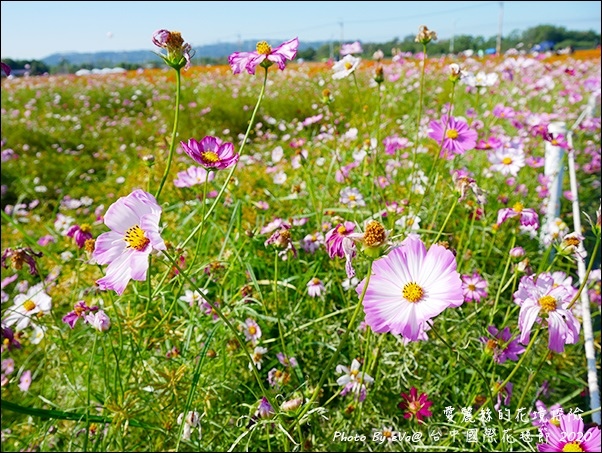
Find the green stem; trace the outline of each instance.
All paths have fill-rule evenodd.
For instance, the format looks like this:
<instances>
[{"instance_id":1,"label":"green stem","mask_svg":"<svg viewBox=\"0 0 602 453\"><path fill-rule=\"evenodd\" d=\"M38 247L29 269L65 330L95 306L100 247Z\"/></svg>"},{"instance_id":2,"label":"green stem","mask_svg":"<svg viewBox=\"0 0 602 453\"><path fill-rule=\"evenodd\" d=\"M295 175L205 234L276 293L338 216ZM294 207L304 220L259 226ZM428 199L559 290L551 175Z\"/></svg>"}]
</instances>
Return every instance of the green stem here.
<instances>
[{"instance_id":1,"label":"green stem","mask_svg":"<svg viewBox=\"0 0 602 453\"><path fill-rule=\"evenodd\" d=\"M523 407L522 404L529 388L534 379L539 373L542 367L545 362L547 356L547 352L543 354L542 353L542 357L540 361L535 372L530 374L530 375L522 393L517 406L519 408Z\"/></svg>"},{"instance_id":2,"label":"green stem","mask_svg":"<svg viewBox=\"0 0 602 453\"><path fill-rule=\"evenodd\" d=\"M176 71L176 98L174 118L174 122L171 139L169 151L167 164L158 189L155 196L157 203L169 173L171 165L173 158L177 136L177 131L179 122L180 108L181 86L181 76L180 71L178 68Z\"/></svg>"},{"instance_id":3,"label":"green stem","mask_svg":"<svg viewBox=\"0 0 602 453\"><path fill-rule=\"evenodd\" d=\"M495 313L504 285L502 285L506 277L512 258L508 252L508 256L501 280L498 289L490 315L489 324L492 324ZM513 235L511 241L509 250L512 250L514 248L516 241L516 235Z\"/></svg>"},{"instance_id":4,"label":"green stem","mask_svg":"<svg viewBox=\"0 0 602 453\"><path fill-rule=\"evenodd\" d=\"M228 174L225 182L221 188L220 191L212 204L202 220L189 235L183 243L178 246L183 249L185 246L199 230L205 220L211 216L217 204L221 198L232 177L234 172L238 164L238 160L231 168ZM239 151L239 156L242 154L252 127L258 110L264 95L267 81L268 71L266 67L262 87L248 126Z\"/></svg>"},{"instance_id":5,"label":"green stem","mask_svg":"<svg viewBox=\"0 0 602 453\"><path fill-rule=\"evenodd\" d=\"M89 362L87 378L87 387L86 412L85 416L86 424L86 434L84 440L83 451L86 452L88 447L89 437L90 423L90 413L91 391L91 379L95 353L96 353L97 341L99 334L95 332L92 351Z\"/></svg>"},{"instance_id":6,"label":"green stem","mask_svg":"<svg viewBox=\"0 0 602 453\"><path fill-rule=\"evenodd\" d=\"M454 200L452 205L441 227L438 232L438 233L433 242L435 244L436 244L443 231L447 224L456 206L458 201L458 197L454 197Z\"/></svg>"},{"instance_id":7,"label":"green stem","mask_svg":"<svg viewBox=\"0 0 602 453\"><path fill-rule=\"evenodd\" d=\"M581 294L588 282L588 278L590 274L593 267L594 262L597 255L600 243L600 235L596 236L596 240L589 264L579 288L573 299L567 307L567 311L571 309L580 297Z\"/></svg>"},{"instance_id":8,"label":"green stem","mask_svg":"<svg viewBox=\"0 0 602 453\"><path fill-rule=\"evenodd\" d=\"M317 398L324 383L328 376L327 371L332 369L333 364L335 363L339 356L343 346L346 342L352 328L360 311L360 309L363 305L363 301L370 281L372 265L372 261L370 261L362 292L359 300L346 329L334 353L322 371L320 379L309 400L296 417L291 427L291 430L299 423L303 417L310 409Z\"/></svg>"},{"instance_id":9,"label":"green stem","mask_svg":"<svg viewBox=\"0 0 602 453\"><path fill-rule=\"evenodd\" d=\"M274 279L273 288L278 328L279 336L281 344L282 352L286 357L288 357L284 339L284 335L280 311L278 292L278 264L279 256L276 251L274 258Z\"/></svg>"}]
</instances>

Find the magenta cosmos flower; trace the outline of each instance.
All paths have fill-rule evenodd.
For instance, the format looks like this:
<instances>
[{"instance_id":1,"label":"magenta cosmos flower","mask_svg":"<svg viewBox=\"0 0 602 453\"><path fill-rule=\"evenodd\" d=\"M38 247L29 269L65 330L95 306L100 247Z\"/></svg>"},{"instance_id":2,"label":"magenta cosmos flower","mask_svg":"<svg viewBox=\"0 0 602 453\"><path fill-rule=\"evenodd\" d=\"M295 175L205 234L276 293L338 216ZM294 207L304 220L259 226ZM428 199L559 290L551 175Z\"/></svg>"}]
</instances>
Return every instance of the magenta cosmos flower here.
<instances>
[{"instance_id":1,"label":"magenta cosmos flower","mask_svg":"<svg viewBox=\"0 0 602 453\"><path fill-rule=\"evenodd\" d=\"M554 423L549 423L541 429L546 438L546 443L537 445L538 452L566 452L577 451L586 452L599 452L601 447L601 435L600 428L596 426L590 428L584 432L585 429L583 420L574 414L564 414L560 416L560 425L558 428Z\"/></svg>"},{"instance_id":2,"label":"magenta cosmos flower","mask_svg":"<svg viewBox=\"0 0 602 453\"><path fill-rule=\"evenodd\" d=\"M467 151L475 148L478 136L477 132L469 128L466 123L453 117L447 117L447 115L443 115L440 121L431 121L428 136L439 143L442 143L442 152L441 157L446 157L451 158L455 155L462 155Z\"/></svg>"},{"instance_id":3,"label":"magenta cosmos flower","mask_svg":"<svg viewBox=\"0 0 602 453\"><path fill-rule=\"evenodd\" d=\"M514 217L519 217L520 223L522 226L531 227L535 229L539 229L539 221L537 212L531 208L525 208L521 202L517 202L512 208L503 208L498 211L498 215L496 225L499 226L507 220Z\"/></svg>"},{"instance_id":4,"label":"magenta cosmos flower","mask_svg":"<svg viewBox=\"0 0 602 453\"><path fill-rule=\"evenodd\" d=\"M211 136L206 136L200 142L192 138L186 142L182 141L181 145L184 151L196 162L206 169L210 169L221 170L229 167L237 163L239 158L239 154L234 152L234 148L232 143L228 142L223 143L221 139Z\"/></svg>"},{"instance_id":5,"label":"magenta cosmos flower","mask_svg":"<svg viewBox=\"0 0 602 453\"><path fill-rule=\"evenodd\" d=\"M464 301L461 278L456 269L455 255L443 246L435 244L427 251L425 245L417 235L411 234L399 246L392 249L389 254L373 262L373 274L370 279L363 302L366 315L365 322L377 333L389 332L393 334L400 334L410 341L417 341L424 338L423 332L428 329L427 321L439 314L449 307L459 307ZM362 294L365 278L356 289L357 293Z\"/></svg>"},{"instance_id":6,"label":"magenta cosmos flower","mask_svg":"<svg viewBox=\"0 0 602 453\"><path fill-rule=\"evenodd\" d=\"M518 289L514 294L514 301L520 306L519 319L519 327L521 331L520 342L526 345L529 341L531 328L535 322L542 323L544 318L547 322L549 337L548 348L557 353L563 353L565 344L574 344L579 340L580 324L571 311L566 308L572 300L572 292L562 285L558 285L551 274L543 273L539 275L524 276L521 280Z\"/></svg>"},{"instance_id":7,"label":"magenta cosmos flower","mask_svg":"<svg viewBox=\"0 0 602 453\"><path fill-rule=\"evenodd\" d=\"M96 241L93 256L97 263L108 266L105 277L96 281L101 290L111 289L122 295L130 279L141 281L145 280L148 268L148 256L153 251L166 250L166 246L159 232L159 225L161 209L153 195L139 189L126 196L119 199L109 207L104 217L104 222L111 230L100 235Z\"/></svg>"},{"instance_id":8,"label":"magenta cosmos flower","mask_svg":"<svg viewBox=\"0 0 602 453\"><path fill-rule=\"evenodd\" d=\"M474 301L475 302L479 302L488 295L487 290L488 284L486 280L477 272L473 272L472 276L468 274L462 276L462 288L464 296L465 301L468 302Z\"/></svg>"},{"instance_id":9,"label":"magenta cosmos flower","mask_svg":"<svg viewBox=\"0 0 602 453\"><path fill-rule=\"evenodd\" d=\"M326 233L325 240L325 244L330 258L337 256L342 258L345 257L345 252L343 246L343 239L352 233L355 228L355 224L349 221L345 221Z\"/></svg>"},{"instance_id":10,"label":"magenta cosmos flower","mask_svg":"<svg viewBox=\"0 0 602 453\"><path fill-rule=\"evenodd\" d=\"M419 423L423 423L423 418L432 416L432 413L429 409L433 403L427 400L428 396L426 393L422 393L418 397L417 388L412 387L409 394L401 393L402 400L397 407L404 411L404 418L409 419L415 416Z\"/></svg>"},{"instance_id":11,"label":"magenta cosmos flower","mask_svg":"<svg viewBox=\"0 0 602 453\"><path fill-rule=\"evenodd\" d=\"M284 70L286 64L286 60L290 60L294 59L297 53L298 45L298 38L294 38L283 43L274 49L265 41L258 42L256 46L256 51L252 52L235 52L227 58L234 74L241 73L244 69L250 74L255 74L257 66L261 66L267 68L276 62L280 70Z\"/></svg>"},{"instance_id":12,"label":"magenta cosmos flower","mask_svg":"<svg viewBox=\"0 0 602 453\"><path fill-rule=\"evenodd\" d=\"M480 338L480 341L485 344L486 351L492 354L495 363L502 364L507 360L516 361L518 360L518 355L524 352L525 348L518 343L518 339L512 339L512 335L509 326L500 331L494 326L492 325L487 328L489 334L493 337L489 338L484 336Z\"/></svg>"}]
</instances>

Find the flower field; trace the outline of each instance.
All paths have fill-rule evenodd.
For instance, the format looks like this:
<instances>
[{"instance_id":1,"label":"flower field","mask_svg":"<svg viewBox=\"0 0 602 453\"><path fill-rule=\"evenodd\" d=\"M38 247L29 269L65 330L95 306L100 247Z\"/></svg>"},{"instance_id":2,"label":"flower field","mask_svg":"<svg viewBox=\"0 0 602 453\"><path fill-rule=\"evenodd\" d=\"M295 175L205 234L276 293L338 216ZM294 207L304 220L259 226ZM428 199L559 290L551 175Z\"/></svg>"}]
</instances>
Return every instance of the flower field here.
<instances>
[{"instance_id":1,"label":"flower field","mask_svg":"<svg viewBox=\"0 0 602 453\"><path fill-rule=\"evenodd\" d=\"M362 57L359 43L343 46L337 62L313 63L296 61L298 40L258 44L256 51L232 53L227 66L191 66L191 48L180 33L159 29L151 39L166 68L87 76L69 75L2 79L2 451L600 451L600 102L600 50L557 56L512 53L478 58L427 58L433 32L422 26L416 38L425 52Z\"/></svg>"}]
</instances>

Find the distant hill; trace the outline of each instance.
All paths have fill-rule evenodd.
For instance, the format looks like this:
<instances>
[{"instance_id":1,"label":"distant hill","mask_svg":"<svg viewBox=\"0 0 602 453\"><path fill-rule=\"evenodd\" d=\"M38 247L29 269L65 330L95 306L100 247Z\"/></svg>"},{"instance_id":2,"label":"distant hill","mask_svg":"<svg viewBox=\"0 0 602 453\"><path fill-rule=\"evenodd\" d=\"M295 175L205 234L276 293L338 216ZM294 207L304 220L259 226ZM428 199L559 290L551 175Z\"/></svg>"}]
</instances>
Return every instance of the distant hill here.
<instances>
[{"instance_id":1,"label":"distant hill","mask_svg":"<svg viewBox=\"0 0 602 453\"><path fill-rule=\"evenodd\" d=\"M44 58L40 60L49 66L56 66L66 61L74 65L91 64L95 66L113 66L123 63L137 64L156 63L158 58L153 52L154 48L148 50L126 51L105 51L85 53L56 53ZM256 45L259 40L246 40L238 43L230 42L218 43L200 46L194 48L195 52L194 58L224 58L237 51L250 51L254 50ZM322 46L329 43L328 41L316 41L314 42L300 42L298 51L302 51L311 48L317 49Z\"/></svg>"}]
</instances>

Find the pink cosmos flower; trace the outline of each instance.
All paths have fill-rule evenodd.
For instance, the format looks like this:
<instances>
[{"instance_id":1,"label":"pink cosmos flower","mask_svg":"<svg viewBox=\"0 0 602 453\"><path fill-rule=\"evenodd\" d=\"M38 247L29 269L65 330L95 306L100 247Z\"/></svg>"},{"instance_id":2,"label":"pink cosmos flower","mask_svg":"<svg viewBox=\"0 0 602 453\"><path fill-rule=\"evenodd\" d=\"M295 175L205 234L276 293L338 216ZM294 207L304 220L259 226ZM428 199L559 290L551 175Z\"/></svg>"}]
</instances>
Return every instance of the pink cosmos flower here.
<instances>
[{"instance_id":1,"label":"pink cosmos flower","mask_svg":"<svg viewBox=\"0 0 602 453\"><path fill-rule=\"evenodd\" d=\"M564 352L564 344L574 344L579 340L580 324L571 311L566 308L571 301L573 292L569 292L565 286L556 284L552 275L548 273L543 273L538 275L524 276L520 281L518 290L514 294L514 301L520 306L519 319L519 327L521 331L520 342L526 345L529 341L531 328L535 322L541 323L546 319L549 333L548 346L550 350L560 353Z\"/></svg>"},{"instance_id":2,"label":"pink cosmos flower","mask_svg":"<svg viewBox=\"0 0 602 453\"><path fill-rule=\"evenodd\" d=\"M571 451L594 452L599 452L601 447L601 432L599 426L594 426L585 431L584 423L582 419L574 414L563 414L559 416L560 425L558 428L555 424L549 423L540 429L546 438L546 443L537 445L538 452L564 452Z\"/></svg>"},{"instance_id":3,"label":"pink cosmos flower","mask_svg":"<svg viewBox=\"0 0 602 453\"><path fill-rule=\"evenodd\" d=\"M337 379L337 384L344 387L341 392L341 396L345 396L349 392L357 397L360 402L365 400L367 392L367 385L373 384L374 380L370 375L359 371L361 364L357 359L353 359L351 366L349 367L342 365L337 365L336 370L337 373L342 373L344 374Z\"/></svg>"},{"instance_id":4,"label":"pink cosmos flower","mask_svg":"<svg viewBox=\"0 0 602 453\"><path fill-rule=\"evenodd\" d=\"M343 247L343 239L354 231L355 227L354 223L346 220L345 222L332 229L326 233L325 240L326 247L330 258L338 257L343 258L345 257L345 251Z\"/></svg>"},{"instance_id":5,"label":"pink cosmos flower","mask_svg":"<svg viewBox=\"0 0 602 453\"><path fill-rule=\"evenodd\" d=\"M30 370L27 370L21 374L20 380L19 387L22 392L27 392L30 386L32 381L31 372Z\"/></svg>"},{"instance_id":6,"label":"pink cosmos flower","mask_svg":"<svg viewBox=\"0 0 602 453\"><path fill-rule=\"evenodd\" d=\"M358 53L362 53L363 51L361 44L359 41L354 41L356 42L350 43L342 44L340 51L340 54L343 56L350 54Z\"/></svg>"},{"instance_id":7,"label":"pink cosmos flower","mask_svg":"<svg viewBox=\"0 0 602 453\"><path fill-rule=\"evenodd\" d=\"M247 318L243 327L243 331L245 335L246 339L254 344L260 339L262 335L262 331L260 327L255 320L251 318Z\"/></svg>"},{"instance_id":8,"label":"pink cosmos flower","mask_svg":"<svg viewBox=\"0 0 602 453\"><path fill-rule=\"evenodd\" d=\"M493 355L494 362L502 365L506 360L517 361L518 359L518 355L524 352L525 348L518 343L518 339L513 339L509 327L505 327L503 330L499 331L495 326L491 325L487 329L492 338L489 338L484 336L480 338L480 341L485 344L485 349Z\"/></svg>"},{"instance_id":9,"label":"pink cosmos flower","mask_svg":"<svg viewBox=\"0 0 602 453\"><path fill-rule=\"evenodd\" d=\"M424 337L423 333L428 327L427 322L449 307L459 307L464 302L461 279L456 269L455 254L441 245L433 244L427 252L425 245L417 235L411 233L399 246L392 249L389 254L373 262L373 274L370 279L363 303L366 316L365 321L376 333L389 332L396 335L400 334L410 341L417 341ZM356 289L357 293L362 294L365 278Z\"/></svg>"},{"instance_id":10,"label":"pink cosmos flower","mask_svg":"<svg viewBox=\"0 0 602 453\"><path fill-rule=\"evenodd\" d=\"M502 405L505 406L509 406L512 394L513 388L513 384L510 382L508 382L503 389L500 390L497 394L497 401L494 407L496 411L500 411ZM496 384L498 388L502 384L499 382Z\"/></svg>"},{"instance_id":11,"label":"pink cosmos flower","mask_svg":"<svg viewBox=\"0 0 602 453\"><path fill-rule=\"evenodd\" d=\"M85 244L87 240L92 239L91 228L89 224L84 224L80 225L73 225L66 231L66 236L72 237L79 248L84 248Z\"/></svg>"},{"instance_id":12,"label":"pink cosmos flower","mask_svg":"<svg viewBox=\"0 0 602 453\"><path fill-rule=\"evenodd\" d=\"M404 418L409 419L415 416L419 423L424 423L422 418L432 416L432 412L428 409L434 404L426 398L429 396L425 393L421 393L418 397L417 388L412 387L409 394L401 392L402 401L398 404L398 408L404 411Z\"/></svg>"},{"instance_id":13,"label":"pink cosmos flower","mask_svg":"<svg viewBox=\"0 0 602 453\"><path fill-rule=\"evenodd\" d=\"M167 51L166 55L162 54L158 54L165 62L169 66L177 70L181 69L182 67L186 70L189 69L194 52L190 44L185 43L180 33L175 31L170 31L162 29L153 32L152 41L154 45Z\"/></svg>"},{"instance_id":14,"label":"pink cosmos flower","mask_svg":"<svg viewBox=\"0 0 602 453\"><path fill-rule=\"evenodd\" d=\"M524 208L524 206L521 202L517 202L512 208L503 208L499 210L496 225L500 225L510 218L519 217L521 225L525 227L531 227L536 230L539 226L538 214L533 208Z\"/></svg>"},{"instance_id":15,"label":"pink cosmos flower","mask_svg":"<svg viewBox=\"0 0 602 453\"><path fill-rule=\"evenodd\" d=\"M186 171L178 172L177 177L174 181L174 185L180 188L187 187L191 187L195 185L203 184L206 182L210 182L214 179L215 173L213 172L209 172L202 167L194 166L190 166Z\"/></svg>"},{"instance_id":16,"label":"pink cosmos flower","mask_svg":"<svg viewBox=\"0 0 602 453\"><path fill-rule=\"evenodd\" d=\"M513 146L502 146L488 153L488 158L491 164L490 170L498 172L505 176L517 176L519 170L525 166L525 155L523 149L516 144Z\"/></svg>"},{"instance_id":17,"label":"pink cosmos flower","mask_svg":"<svg viewBox=\"0 0 602 453\"><path fill-rule=\"evenodd\" d=\"M430 122L428 136L439 143L443 142L442 146L441 157L453 158L454 155L461 155L470 150L475 148L478 136L477 132L469 128L466 122L455 118L443 115L440 121L435 120Z\"/></svg>"},{"instance_id":18,"label":"pink cosmos flower","mask_svg":"<svg viewBox=\"0 0 602 453\"><path fill-rule=\"evenodd\" d=\"M108 265L105 277L96 281L101 290L111 289L122 295L130 279L141 281L146 279L148 267L148 258L151 252L155 251L166 250L166 246L160 235L159 228L161 209L153 195L138 189L127 196L120 198L109 207L104 217L104 223L112 230L102 234L97 238L92 256L99 265Z\"/></svg>"},{"instance_id":19,"label":"pink cosmos flower","mask_svg":"<svg viewBox=\"0 0 602 453\"><path fill-rule=\"evenodd\" d=\"M296 56L299 43L297 37L283 43L274 49L265 41L258 42L256 46L256 51L252 52L235 52L228 57L228 61L235 75L245 70L250 74L255 74L257 66L261 66L267 68L275 63L277 64L280 70L284 70L286 65L286 60L293 60Z\"/></svg>"},{"instance_id":20,"label":"pink cosmos flower","mask_svg":"<svg viewBox=\"0 0 602 453\"><path fill-rule=\"evenodd\" d=\"M476 272L471 275L462 275L462 289L465 301L468 302L472 301L476 302L480 302L482 298L486 298L488 294L486 289L488 285L487 281Z\"/></svg>"},{"instance_id":21,"label":"pink cosmos flower","mask_svg":"<svg viewBox=\"0 0 602 453\"><path fill-rule=\"evenodd\" d=\"M90 325L97 330L101 332L105 332L109 329L111 324L110 319L106 313L102 310L98 310L97 312L85 314L84 318L85 322Z\"/></svg>"},{"instance_id":22,"label":"pink cosmos flower","mask_svg":"<svg viewBox=\"0 0 602 453\"><path fill-rule=\"evenodd\" d=\"M311 297L320 297L325 289L325 287L322 281L318 278L312 278L307 284L308 295Z\"/></svg>"},{"instance_id":23,"label":"pink cosmos flower","mask_svg":"<svg viewBox=\"0 0 602 453\"><path fill-rule=\"evenodd\" d=\"M206 169L210 169L221 170L229 167L237 163L239 158L239 154L234 152L234 148L232 143L228 142L223 143L221 139L211 136L206 136L200 142L192 138L186 142L182 141L181 145L184 151L196 162Z\"/></svg>"},{"instance_id":24,"label":"pink cosmos flower","mask_svg":"<svg viewBox=\"0 0 602 453\"><path fill-rule=\"evenodd\" d=\"M84 318L87 313L91 311L92 312L99 310L99 306L88 307L85 301L81 300L76 302L74 306L74 310L70 312L63 316L62 321L69 325L72 330L75 326L76 322L81 318Z\"/></svg>"}]
</instances>

